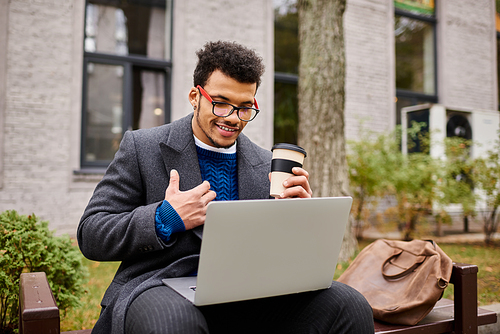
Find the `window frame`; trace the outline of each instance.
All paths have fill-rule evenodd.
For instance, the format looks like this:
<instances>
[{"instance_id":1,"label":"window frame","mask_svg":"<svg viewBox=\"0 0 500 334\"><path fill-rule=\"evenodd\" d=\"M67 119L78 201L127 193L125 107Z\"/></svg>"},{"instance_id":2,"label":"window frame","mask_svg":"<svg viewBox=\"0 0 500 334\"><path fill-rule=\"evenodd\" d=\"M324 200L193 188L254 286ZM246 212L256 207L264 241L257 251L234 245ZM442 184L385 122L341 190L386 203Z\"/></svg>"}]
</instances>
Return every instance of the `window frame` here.
<instances>
[{"instance_id":1,"label":"window frame","mask_svg":"<svg viewBox=\"0 0 500 334\"><path fill-rule=\"evenodd\" d=\"M130 94L126 94L127 90L127 86L126 82L130 82L131 68L126 62L112 59L101 59L97 57L84 57L82 103L82 123L80 149L80 162L81 168L95 168L107 166L110 163L104 160L88 161L85 159L86 147L86 131L88 123L88 115L87 111L88 103L88 67L89 63L93 63L107 65L123 66L124 71L123 76L122 94L123 100L122 102L123 106L122 129L125 129L126 124L125 119L128 112L130 112L126 110L131 108L131 98Z\"/></svg>"},{"instance_id":2,"label":"window frame","mask_svg":"<svg viewBox=\"0 0 500 334\"><path fill-rule=\"evenodd\" d=\"M171 119L171 83L172 61L153 58L148 58L147 56L130 54L128 55L121 55L98 52L91 52L85 51L85 41L86 35L85 30L88 0L85 3L84 36L82 41L83 47L83 67L82 71L83 75L82 96L80 148L80 166L81 170L104 171L112 160L105 160L89 161L85 159L86 139L86 128L88 124L87 114L88 98L88 64L93 63L109 65L118 65L124 68L122 93L123 99L122 138L126 131L131 129L133 122L133 69L136 67L144 70L159 71L164 73L164 124L170 123ZM166 29L166 34L169 34L169 45L166 45L167 49L171 51L172 41L172 11L170 10L170 17L165 24L170 25ZM173 8L172 4L169 4L169 0L165 0L168 8Z\"/></svg>"},{"instance_id":3,"label":"window frame","mask_svg":"<svg viewBox=\"0 0 500 334\"><path fill-rule=\"evenodd\" d=\"M431 24L433 29L433 46L434 68L434 94L429 94L402 89L395 87L397 99L402 98L414 99L432 103L438 103L438 71L437 38L437 17L436 13L438 9L437 1L436 0L434 7L435 12L433 16L416 14L412 12L406 11L398 8L394 8L394 16L403 16L408 18L425 22ZM401 121L400 110L396 109L396 125L400 125ZM397 60L395 58L395 69Z\"/></svg>"},{"instance_id":4,"label":"window frame","mask_svg":"<svg viewBox=\"0 0 500 334\"><path fill-rule=\"evenodd\" d=\"M297 84L298 86L298 75L296 74L285 73L279 72L275 72L274 75L274 81L276 82L288 84Z\"/></svg>"}]
</instances>

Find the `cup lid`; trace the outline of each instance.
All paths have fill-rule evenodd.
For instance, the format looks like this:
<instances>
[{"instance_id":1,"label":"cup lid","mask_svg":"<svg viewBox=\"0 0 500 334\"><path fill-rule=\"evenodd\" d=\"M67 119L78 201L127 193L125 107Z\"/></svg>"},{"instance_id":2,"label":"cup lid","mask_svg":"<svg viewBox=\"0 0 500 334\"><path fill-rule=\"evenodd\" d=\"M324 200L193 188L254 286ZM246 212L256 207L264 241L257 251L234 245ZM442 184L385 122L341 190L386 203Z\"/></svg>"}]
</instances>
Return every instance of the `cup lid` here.
<instances>
[{"instance_id":1,"label":"cup lid","mask_svg":"<svg viewBox=\"0 0 500 334\"><path fill-rule=\"evenodd\" d=\"M305 157L307 156L306 151L301 147L293 144L285 143L278 143L273 146L271 150L272 151L276 149L283 149L296 151L302 153L304 156Z\"/></svg>"}]
</instances>

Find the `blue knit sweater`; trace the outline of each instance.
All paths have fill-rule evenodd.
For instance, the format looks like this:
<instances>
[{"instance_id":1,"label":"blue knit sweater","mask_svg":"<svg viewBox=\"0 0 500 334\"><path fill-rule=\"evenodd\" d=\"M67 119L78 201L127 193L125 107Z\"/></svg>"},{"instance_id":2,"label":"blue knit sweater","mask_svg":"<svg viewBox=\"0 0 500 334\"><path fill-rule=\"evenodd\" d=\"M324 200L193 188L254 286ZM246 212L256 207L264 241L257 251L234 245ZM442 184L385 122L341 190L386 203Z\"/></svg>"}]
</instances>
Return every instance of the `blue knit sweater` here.
<instances>
[{"instance_id":1,"label":"blue knit sweater","mask_svg":"<svg viewBox=\"0 0 500 334\"><path fill-rule=\"evenodd\" d=\"M210 183L211 188L216 194L215 200L219 201L224 200L238 200L238 191L237 162L236 153L223 153L207 150L197 146L198 157L202 180ZM157 208L156 213L155 222L157 235L164 241L168 241L173 233L185 231L185 226L183 221L168 201L164 200L161 205Z\"/></svg>"}]
</instances>

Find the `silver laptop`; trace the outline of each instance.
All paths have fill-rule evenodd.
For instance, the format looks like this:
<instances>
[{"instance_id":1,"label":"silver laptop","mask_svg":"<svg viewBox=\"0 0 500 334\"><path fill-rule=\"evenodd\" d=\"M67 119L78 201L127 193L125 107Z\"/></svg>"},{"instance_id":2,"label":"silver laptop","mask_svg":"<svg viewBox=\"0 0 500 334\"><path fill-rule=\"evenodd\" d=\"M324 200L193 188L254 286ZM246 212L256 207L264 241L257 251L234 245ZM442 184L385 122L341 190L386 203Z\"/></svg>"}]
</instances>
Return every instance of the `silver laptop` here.
<instances>
[{"instance_id":1,"label":"silver laptop","mask_svg":"<svg viewBox=\"0 0 500 334\"><path fill-rule=\"evenodd\" d=\"M201 248L197 277L187 277L163 279L164 283L198 306L275 296L329 288L332 282L352 202L352 197L336 197L332 198L248 200L212 202L208 205Z\"/></svg>"}]
</instances>

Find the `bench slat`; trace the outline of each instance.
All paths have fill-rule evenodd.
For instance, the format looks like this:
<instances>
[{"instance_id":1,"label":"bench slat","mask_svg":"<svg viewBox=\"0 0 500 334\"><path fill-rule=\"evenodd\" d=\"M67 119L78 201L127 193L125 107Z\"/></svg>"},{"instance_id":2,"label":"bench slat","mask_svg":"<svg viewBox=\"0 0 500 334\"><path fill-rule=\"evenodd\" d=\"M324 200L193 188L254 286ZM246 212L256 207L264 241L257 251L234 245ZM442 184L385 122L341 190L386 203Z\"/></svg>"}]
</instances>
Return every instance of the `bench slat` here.
<instances>
[{"instance_id":1,"label":"bench slat","mask_svg":"<svg viewBox=\"0 0 500 334\"><path fill-rule=\"evenodd\" d=\"M418 333L435 334L452 332L454 329L454 304L452 300L446 299L441 299L430 313L418 324L413 326L397 325L384 323L375 321L375 333L379 334L386 333L404 333L411 334ZM492 311L480 308L477 308L477 323L479 326L496 323L497 319L496 313ZM472 333L466 331L463 332L468 333Z\"/></svg>"},{"instance_id":2,"label":"bench slat","mask_svg":"<svg viewBox=\"0 0 500 334\"><path fill-rule=\"evenodd\" d=\"M454 296L455 302L445 298L437 302L433 310L418 324L414 326L397 325L382 323L375 320L375 333L380 334L396 333L415 334L440 334L454 332L472 334L477 333L477 326L496 323L497 317L495 312L483 309L477 307L477 266L454 263L452 278L451 282L455 285ZM45 273L26 273L21 275L20 290L20 334L59 333L59 313L50 289ZM61 334L91 334L91 329L65 332ZM472 314L472 318L461 319L462 316L468 317L464 312ZM453 321L456 317L461 321ZM457 306L457 312L453 306ZM36 325L31 321L37 321ZM477 317L473 317L476 312ZM38 324L39 320L43 324Z\"/></svg>"},{"instance_id":3,"label":"bench slat","mask_svg":"<svg viewBox=\"0 0 500 334\"><path fill-rule=\"evenodd\" d=\"M37 333L41 334L50 333L59 333L60 327L60 323L59 310L49 285L45 272L37 272L35 273L25 273L21 274L20 281L19 306L19 333Z\"/></svg>"}]
</instances>

